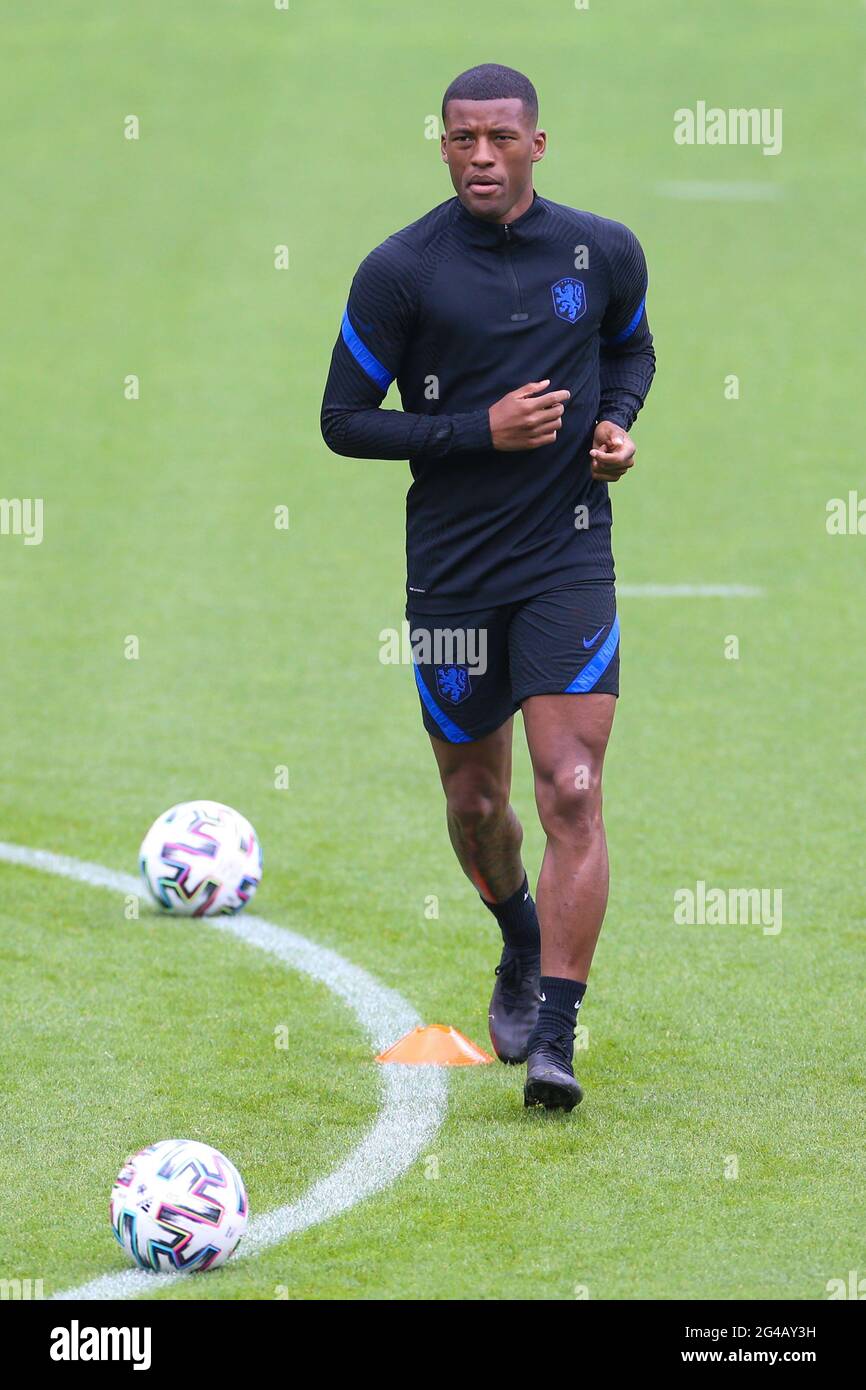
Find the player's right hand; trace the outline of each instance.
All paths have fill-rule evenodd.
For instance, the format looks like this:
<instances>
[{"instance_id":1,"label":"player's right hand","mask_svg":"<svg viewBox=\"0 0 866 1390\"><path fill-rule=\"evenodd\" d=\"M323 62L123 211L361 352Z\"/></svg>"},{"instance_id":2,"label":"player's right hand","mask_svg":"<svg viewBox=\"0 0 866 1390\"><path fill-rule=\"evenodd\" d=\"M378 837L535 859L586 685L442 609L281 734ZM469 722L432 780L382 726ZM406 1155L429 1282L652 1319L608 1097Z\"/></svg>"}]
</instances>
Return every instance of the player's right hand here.
<instances>
[{"instance_id":1,"label":"player's right hand","mask_svg":"<svg viewBox=\"0 0 866 1390\"><path fill-rule=\"evenodd\" d=\"M561 426L565 402L571 397L568 390L544 392L550 384L549 380L531 382L506 395L488 409L493 448L502 451L514 451L534 449L555 442L558 430Z\"/></svg>"}]
</instances>

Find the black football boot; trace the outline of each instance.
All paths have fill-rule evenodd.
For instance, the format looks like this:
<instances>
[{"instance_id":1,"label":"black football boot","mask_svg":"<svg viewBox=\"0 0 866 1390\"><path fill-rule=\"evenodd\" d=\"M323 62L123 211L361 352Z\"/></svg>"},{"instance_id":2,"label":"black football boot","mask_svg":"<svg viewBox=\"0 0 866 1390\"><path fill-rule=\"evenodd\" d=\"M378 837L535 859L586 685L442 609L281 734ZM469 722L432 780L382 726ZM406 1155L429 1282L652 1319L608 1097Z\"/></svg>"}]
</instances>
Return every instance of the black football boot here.
<instances>
[{"instance_id":1,"label":"black football boot","mask_svg":"<svg viewBox=\"0 0 866 1390\"><path fill-rule=\"evenodd\" d=\"M571 1058L571 1039L564 1038L555 1042L543 1041L528 1056L526 1080L524 1088L524 1103L526 1107L542 1104L547 1110L560 1109L569 1112L581 1101L583 1095L582 1088L574 1076Z\"/></svg>"},{"instance_id":2,"label":"black football boot","mask_svg":"<svg viewBox=\"0 0 866 1390\"><path fill-rule=\"evenodd\" d=\"M539 1004L540 955L511 952L506 946L495 972L496 980L489 1006L489 1031L492 1044L499 1059L506 1064L518 1064L526 1061L528 1039L538 1017Z\"/></svg>"}]
</instances>

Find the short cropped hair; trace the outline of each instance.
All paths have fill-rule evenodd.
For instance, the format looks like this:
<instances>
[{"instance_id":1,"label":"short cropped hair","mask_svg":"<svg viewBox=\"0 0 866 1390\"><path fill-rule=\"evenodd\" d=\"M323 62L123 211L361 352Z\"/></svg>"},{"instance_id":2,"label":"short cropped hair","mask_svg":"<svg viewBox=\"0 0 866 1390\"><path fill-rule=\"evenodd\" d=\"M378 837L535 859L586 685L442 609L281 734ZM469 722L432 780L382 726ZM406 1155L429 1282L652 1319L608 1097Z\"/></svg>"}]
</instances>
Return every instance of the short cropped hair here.
<instances>
[{"instance_id":1,"label":"short cropped hair","mask_svg":"<svg viewBox=\"0 0 866 1390\"><path fill-rule=\"evenodd\" d=\"M446 121L446 107L451 100L464 100L483 101L499 99L516 98L521 100L532 123L536 124L538 116L538 100L535 87L525 75L516 70L506 66L488 63L474 67L462 73L451 82L444 95L442 105L442 118Z\"/></svg>"}]
</instances>

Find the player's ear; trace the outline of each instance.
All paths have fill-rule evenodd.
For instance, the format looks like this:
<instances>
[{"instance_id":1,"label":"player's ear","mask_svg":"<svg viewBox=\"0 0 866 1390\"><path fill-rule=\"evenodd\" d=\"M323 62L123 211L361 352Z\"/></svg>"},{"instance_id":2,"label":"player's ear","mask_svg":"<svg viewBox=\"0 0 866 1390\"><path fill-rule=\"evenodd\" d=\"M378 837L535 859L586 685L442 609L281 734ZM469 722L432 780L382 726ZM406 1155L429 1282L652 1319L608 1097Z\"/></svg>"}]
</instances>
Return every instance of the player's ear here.
<instances>
[{"instance_id":1,"label":"player's ear","mask_svg":"<svg viewBox=\"0 0 866 1390\"><path fill-rule=\"evenodd\" d=\"M443 132L440 137L440 152L442 161L447 163L446 142L446 134Z\"/></svg>"},{"instance_id":2,"label":"player's ear","mask_svg":"<svg viewBox=\"0 0 866 1390\"><path fill-rule=\"evenodd\" d=\"M533 139L532 162L535 163L542 159L546 150L546 132L542 130L536 130Z\"/></svg>"}]
</instances>

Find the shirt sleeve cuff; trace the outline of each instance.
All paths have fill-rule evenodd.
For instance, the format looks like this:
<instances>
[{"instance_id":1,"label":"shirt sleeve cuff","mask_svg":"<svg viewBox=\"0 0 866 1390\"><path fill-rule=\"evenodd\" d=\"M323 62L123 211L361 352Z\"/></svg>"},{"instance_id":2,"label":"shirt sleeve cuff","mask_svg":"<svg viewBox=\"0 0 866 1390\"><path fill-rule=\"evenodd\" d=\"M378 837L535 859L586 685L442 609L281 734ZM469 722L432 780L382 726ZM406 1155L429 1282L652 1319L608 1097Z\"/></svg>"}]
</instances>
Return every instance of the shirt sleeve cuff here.
<instances>
[{"instance_id":1,"label":"shirt sleeve cuff","mask_svg":"<svg viewBox=\"0 0 866 1390\"><path fill-rule=\"evenodd\" d=\"M455 450L468 451L488 450L493 448L489 419L489 413L486 409L455 417L454 444Z\"/></svg>"},{"instance_id":2,"label":"shirt sleeve cuff","mask_svg":"<svg viewBox=\"0 0 866 1390\"><path fill-rule=\"evenodd\" d=\"M631 428L632 420L630 413L619 407L612 407L607 409L599 408L598 421L606 420L621 427L624 431L628 432Z\"/></svg>"},{"instance_id":3,"label":"shirt sleeve cuff","mask_svg":"<svg viewBox=\"0 0 866 1390\"><path fill-rule=\"evenodd\" d=\"M610 421L628 432L632 427L643 402L629 393L624 393L617 399L602 399L599 405L597 419Z\"/></svg>"}]
</instances>

